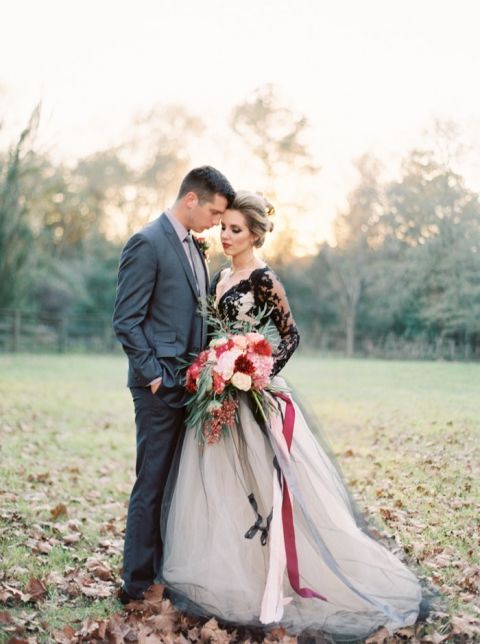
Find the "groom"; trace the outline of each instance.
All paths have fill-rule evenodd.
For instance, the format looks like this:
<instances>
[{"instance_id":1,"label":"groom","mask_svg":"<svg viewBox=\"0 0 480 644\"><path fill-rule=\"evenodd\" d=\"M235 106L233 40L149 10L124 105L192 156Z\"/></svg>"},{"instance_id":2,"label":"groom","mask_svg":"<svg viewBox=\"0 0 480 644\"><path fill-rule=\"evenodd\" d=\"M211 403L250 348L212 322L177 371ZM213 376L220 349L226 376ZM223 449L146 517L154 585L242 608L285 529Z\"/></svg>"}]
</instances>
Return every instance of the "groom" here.
<instances>
[{"instance_id":1,"label":"groom","mask_svg":"<svg viewBox=\"0 0 480 644\"><path fill-rule=\"evenodd\" d=\"M177 374L177 367L192 353L198 353L205 345L206 325L199 309L199 301L208 293L208 276L205 263L198 244L191 232L199 233L219 223L221 216L232 203L235 193L227 179L214 167L202 166L189 172L183 180L176 200L172 208L130 238L123 250L120 261L113 326L129 360L128 385L132 394L135 412L137 453L136 462L136 479L129 502L124 550L123 578L124 585L120 593L122 603L135 599L140 599L159 573L163 547L160 534L160 510L163 492L175 449L180 436L184 419L184 391Z\"/></svg>"}]
</instances>

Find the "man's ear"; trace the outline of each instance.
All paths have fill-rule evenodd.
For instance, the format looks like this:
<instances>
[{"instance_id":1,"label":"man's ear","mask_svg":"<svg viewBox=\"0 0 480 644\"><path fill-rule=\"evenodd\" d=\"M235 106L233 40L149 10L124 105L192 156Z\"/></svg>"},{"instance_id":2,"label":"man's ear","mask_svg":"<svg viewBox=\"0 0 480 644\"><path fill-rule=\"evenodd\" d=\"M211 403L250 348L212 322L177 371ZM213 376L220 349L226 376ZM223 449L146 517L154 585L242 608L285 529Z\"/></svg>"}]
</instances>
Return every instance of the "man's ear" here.
<instances>
[{"instance_id":1,"label":"man's ear","mask_svg":"<svg viewBox=\"0 0 480 644\"><path fill-rule=\"evenodd\" d=\"M198 204L198 196L192 191L185 194L184 198L184 202L187 208L191 209L197 206Z\"/></svg>"}]
</instances>

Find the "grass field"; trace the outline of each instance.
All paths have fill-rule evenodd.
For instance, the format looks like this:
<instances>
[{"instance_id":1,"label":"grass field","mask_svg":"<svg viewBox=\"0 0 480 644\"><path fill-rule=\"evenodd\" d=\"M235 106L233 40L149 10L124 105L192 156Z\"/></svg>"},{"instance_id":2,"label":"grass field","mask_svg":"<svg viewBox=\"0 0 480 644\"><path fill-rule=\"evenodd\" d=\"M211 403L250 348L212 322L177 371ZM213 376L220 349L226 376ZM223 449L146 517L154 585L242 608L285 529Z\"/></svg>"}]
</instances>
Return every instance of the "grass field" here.
<instances>
[{"instance_id":1,"label":"grass field","mask_svg":"<svg viewBox=\"0 0 480 644\"><path fill-rule=\"evenodd\" d=\"M133 413L130 396L125 386L126 362L123 357L85 356L2 355L0 365L0 642L31 637L41 642L61 641L89 622L86 617L104 618L121 609L114 593L118 580L126 505L133 475L134 453ZM439 589L442 597L427 626L397 635L405 640L432 642L477 641L479 609L477 590L480 577L478 502L480 414L480 364L336 360L299 354L286 368L285 375L316 415L333 448L359 505L372 519L395 551L405 552L419 574Z\"/></svg>"}]
</instances>

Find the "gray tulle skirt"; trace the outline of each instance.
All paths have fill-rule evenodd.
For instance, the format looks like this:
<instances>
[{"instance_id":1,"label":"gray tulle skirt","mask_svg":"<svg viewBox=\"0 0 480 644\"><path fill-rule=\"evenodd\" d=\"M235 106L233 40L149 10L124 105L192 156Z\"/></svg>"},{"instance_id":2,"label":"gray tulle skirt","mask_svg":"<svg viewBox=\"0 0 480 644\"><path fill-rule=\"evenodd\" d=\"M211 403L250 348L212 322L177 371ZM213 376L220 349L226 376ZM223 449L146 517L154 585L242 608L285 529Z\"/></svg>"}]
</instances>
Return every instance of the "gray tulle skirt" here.
<instances>
[{"instance_id":1,"label":"gray tulle skirt","mask_svg":"<svg viewBox=\"0 0 480 644\"><path fill-rule=\"evenodd\" d=\"M383 625L390 632L416 622L422 594L420 585L414 574L386 548L370 536L360 525L341 475L327 449L311 429L302 410L290 394L288 401L271 398L277 409L266 422L254 411L246 394L240 398L238 427L215 445L200 446L193 431L187 430L168 488L162 513L164 550L162 577L182 609L235 624L268 627L282 624L291 634L324 632L342 640L364 638ZM286 384L277 377L276 384Z\"/></svg>"}]
</instances>

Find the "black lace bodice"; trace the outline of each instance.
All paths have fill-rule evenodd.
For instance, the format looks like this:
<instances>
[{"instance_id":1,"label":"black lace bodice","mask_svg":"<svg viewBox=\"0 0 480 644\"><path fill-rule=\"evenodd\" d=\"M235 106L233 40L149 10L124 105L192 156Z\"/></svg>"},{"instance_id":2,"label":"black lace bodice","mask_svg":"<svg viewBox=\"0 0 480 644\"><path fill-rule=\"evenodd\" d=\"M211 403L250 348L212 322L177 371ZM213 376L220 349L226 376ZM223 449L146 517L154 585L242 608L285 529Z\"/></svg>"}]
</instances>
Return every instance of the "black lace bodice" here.
<instances>
[{"instance_id":1,"label":"black lace bodice","mask_svg":"<svg viewBox=\"0 0 480 644\"><path fill-rule=\"evenodd\" d=\"M248 278L242 280L226 291L217 302L217 306L221 315L226 317L231 321L250 322L253 316L257 316L263 311L268 311L266 318L261 320L261 324L271 320L274 324L280 336L280 341L273 354L274 362L272 376L277 374L284 366L298 346L300 337L288 304L286 293L279 279L270 268L267 266L253 271ZM220 272L213 277L210 289L211 295L215 296L220 276Z\"/></svg>"}]
</instances>

